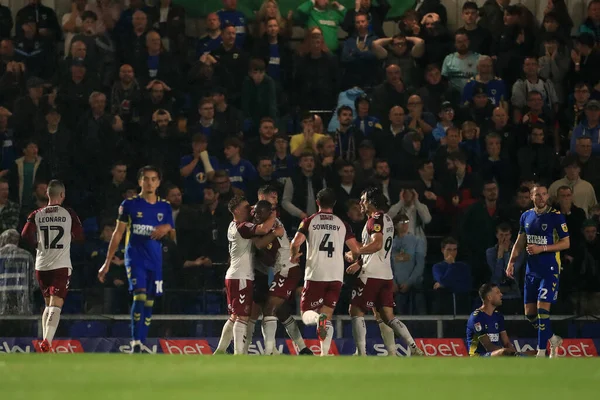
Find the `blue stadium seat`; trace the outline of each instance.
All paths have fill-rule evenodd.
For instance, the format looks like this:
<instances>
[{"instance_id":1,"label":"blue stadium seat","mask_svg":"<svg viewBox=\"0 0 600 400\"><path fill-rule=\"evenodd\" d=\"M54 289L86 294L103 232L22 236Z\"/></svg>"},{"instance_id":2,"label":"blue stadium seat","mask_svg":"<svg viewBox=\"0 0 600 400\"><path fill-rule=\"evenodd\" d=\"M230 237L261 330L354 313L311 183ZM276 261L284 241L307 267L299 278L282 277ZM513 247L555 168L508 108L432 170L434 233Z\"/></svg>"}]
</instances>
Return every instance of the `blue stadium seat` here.
<instances>
[{"instance_id":1,"label":"blue stadium seat","mask_svg":"<svg viewBox=\"0 0 600 400\"><path fill-rule=\"evenodd\" d=\"M79 314L83 313L83 296L82 292L78 291L71 291L66 298L64 304L62 308L62 314Z\"/></svg>"},{"instance_id":2,"label":"blue stadium seat","mask_svg":"<svg viewBox=\"0 0 600 400\"><path fill-rule=\"evenodd\" d=\"M102 322L92 321L82 321L80 322L76 322L71 325L69 329L69 337L76 338L106 337L108 329L106 324Z\"/></svg>"},{"instance_id":3,"label":"blue stadium seat","mask_svg":"<svg viewBox=\"0 0 600 400\"><path fill-rule=\"evenodd\" d=\"M111 337L130 337L131 335L131 327L129 322L117 322L112 324L111 329Z\"/></svg>"}]
</instances>

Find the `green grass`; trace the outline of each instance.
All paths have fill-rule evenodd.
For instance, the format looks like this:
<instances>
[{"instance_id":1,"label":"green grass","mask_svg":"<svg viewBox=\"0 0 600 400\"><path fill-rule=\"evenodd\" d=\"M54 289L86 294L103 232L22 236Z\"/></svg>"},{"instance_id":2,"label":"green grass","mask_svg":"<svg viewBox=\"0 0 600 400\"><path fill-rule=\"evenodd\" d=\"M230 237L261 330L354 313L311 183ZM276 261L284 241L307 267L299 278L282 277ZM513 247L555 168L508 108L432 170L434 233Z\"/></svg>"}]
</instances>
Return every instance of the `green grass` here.
<instances>
[{"instance_id":1,"label":"green grass","mask_svg":"<svg viewBox=\"0 0 600 400\"><path fill-rule=\"evenodd\" d=\"M164 356L108 354L70 354L66 355L42 354L16 355L0 355L0 398L4 400L70 400L113 400L128 399L143 400L272 399L346 399L375 400L391 398L397 400L438 399L496 399L508 400L589 399L598 398L600 377L600 358L541 360L533 358L473 359L450 358L334 357L329 358L277 356L270 357L250 356Z\"/></svg>"}]
</instances>

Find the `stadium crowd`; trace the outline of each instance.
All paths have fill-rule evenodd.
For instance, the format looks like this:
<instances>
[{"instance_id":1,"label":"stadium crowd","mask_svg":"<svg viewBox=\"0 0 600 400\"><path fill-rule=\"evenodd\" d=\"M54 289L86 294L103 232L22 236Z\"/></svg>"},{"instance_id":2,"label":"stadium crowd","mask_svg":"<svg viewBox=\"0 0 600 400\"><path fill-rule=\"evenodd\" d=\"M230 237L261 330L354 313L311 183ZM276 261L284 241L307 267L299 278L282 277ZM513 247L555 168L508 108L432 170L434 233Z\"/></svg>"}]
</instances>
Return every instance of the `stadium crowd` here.
<instances>
[{"instance_id":1,"label":"stadium crowd","mask_svg":"<svg viewBox=\"0 0 600 400\"><path fill-rule=\"evenodd\" d=\"M562 254L561 312L583 314L600 313L600 242L598 238L600 182L600 0L591 0L584 24L574 27L564 0L549 0L540 25L530 10L509 0L487 0L482 7L471 1L462 5L462 26L454 32L447 27L446 8L437 0L419 1L397 21L400 33L388 38L383 28L390 5L387 0L358 0L350 9L329 0L299 1L297 9L283 16L275 0L265 0L254 16L237 11L237 0L223 0L223 9L206 15L204 36L186 37L186 9L167 0L148 5L141 0L131 0L128 6L112 0L75 0L60 22L55 11L34 0L13 15L8 7L0 7L0 232L22 228L29 212L46 204L47 181L60 178L67 186L67 202L82 218L86 235L86 245L73 247L74 270L71 312L128 313L130 300L121 250L104 285L95 276L105 257L120 202L137 193L135 171L146 163L159 166L163 174L161 193L172 205L178 239L163 241L165 296L160 309L166 313L224 314L223 278L228 260L227 228L232 218L226 204L237 193L255 203L258 189L268 184L278 189L282 218L290 235L295 232L301 219L317 211L314 196L325 186L337 191L336 213L360 235L365 221L357 201L363 188L379 185L387 197L397 230L392 250L397 310L400 314L466 314L472 311L477 289L484 282L497 283L504 295L504 313L522 314L523 258L513 281L504 274L523 210L531 208L530 189L535 182L547 183L554 207L566 216L572 247ZM340 314L347 313L349 290L337 307ZM10 261L13 249L1 248L0 257ZM303 40L293 33L304 27Z\"/></svg>"}]
</instances>

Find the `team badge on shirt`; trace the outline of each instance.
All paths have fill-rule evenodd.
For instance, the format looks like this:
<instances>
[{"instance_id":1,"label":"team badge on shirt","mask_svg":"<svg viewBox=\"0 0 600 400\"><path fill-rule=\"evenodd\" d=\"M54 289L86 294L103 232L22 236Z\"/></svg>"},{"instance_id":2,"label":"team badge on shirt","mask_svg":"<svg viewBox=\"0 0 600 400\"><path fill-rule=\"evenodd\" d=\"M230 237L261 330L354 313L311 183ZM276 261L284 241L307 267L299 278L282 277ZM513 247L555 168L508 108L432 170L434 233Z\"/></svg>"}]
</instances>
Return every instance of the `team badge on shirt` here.
<instances>
[{"instance_id":1,"label":"team badge on shirt","mask_svg":"<svg viewBox=\"0 0 600 400\"><path fill-rule=\"evenodd\" d=\"M143 218L143 213L141 212L137 212L137 213L136 217L139 218Z\"/></svg>"},{"instance_id":2,"label":"team badge on shirt","mask_svg":"<svg viewBox=\"0 0 600 400\"><path fill-rule=\"evenodd\" d=\"M375 224L373 228L375 232L380 232L382 228L380 224Z\"/></svg>"},{"instance_id":3,"label":"team badge on shirt","mask_svg":"<svg viewBox=\"0 0 600 400\"><path fill-rule=\"evenodd\" d=\"M161 222L163 220L164 214L162 213L158 213L157 216L158 221Z\"/></svg>"},{"instance_id":4,"label":"team badge on shirt","mask_svg":"<svg viewBox=\"0 0 600 400\"><path fill-rule=\"evenodd\" d=\"M561 224L561 229L562 227L563 232L566 232L564 233L568 232L568 228L566 223L562 223L564 224Z\"/></svg>"},{"instance_id":5,"label":"team badge on shirt","mask_svg":"<svg viewBox=\"0 0 600 400\"><path fill-rule=\"evenodd\" d=\"M475 323L474 326L475 330L478 332L480 332L482 329L482 327L480 323L478 322L479 323Z\"/></svg>"},{"instance_id":6,"label":"team badge on shirt","mask_svg":"<svg viewBox=\"0 0 600 400\"><path fill-rule=\"evenodd\" d=\"M546 231L547 230L547 226L549 225L545 224L542 224L541 226L543 231Z\"/></svg>"}]
</instances>

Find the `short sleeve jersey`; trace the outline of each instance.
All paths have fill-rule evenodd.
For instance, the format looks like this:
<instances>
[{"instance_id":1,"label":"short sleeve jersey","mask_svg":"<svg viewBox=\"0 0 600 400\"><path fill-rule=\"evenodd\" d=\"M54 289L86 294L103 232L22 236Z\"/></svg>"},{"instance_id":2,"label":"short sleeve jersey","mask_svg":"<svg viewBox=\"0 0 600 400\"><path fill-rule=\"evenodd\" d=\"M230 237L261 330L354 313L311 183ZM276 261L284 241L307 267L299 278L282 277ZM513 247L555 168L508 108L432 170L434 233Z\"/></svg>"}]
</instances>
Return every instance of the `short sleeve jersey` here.
<instances>
[{"instance_id":1,"label":"short sleeve jersey","mask_svg":"<svg viewBox=\"0 0 600 400\"><path fill-rule=\"evenodd\" d=\"M363 271L360 273L369 278L386 279L393 279L393 275L391 267L391 252L394 235L394 228L392 220L388 215L382 212L377 212L368 219L362 233L362 240L363 246L367 245L372 241L371 237L373 234L380 233L383 235L383 244L381 249L374 253L362 256Z\"/></svg>"},{"instance_id":2,"label":"short sleeve jersey","mask_svg":"<svg viewBox=\"0 0 600 400\"><path fill-rule=\"evenodd\" d=\"M472 313L467 323L466 336L468 349L470 355L485 354L487 351L480 341L481 337L487 335L491 343L499 347L503 347L500 336L501 332L505 331L504 322L504 317L500 312L496 310L490 315L479 309Z\"/></svg>"},{"instance_id":3,"label":"short sleeve jersey","mask_svg":"<svg viewBox=\"0 0 600 400\"><path fill-rule=\"evenodd\" d=\"M254 247L251 239L255 235L256 225L250 222L240 222L232 221L229 226L228 231L228 236L230 259L230 265L226 273L225 279L241 279L254 280Z\"/></svg>"},{"instance_id":4,"label":"short sleeve jersey","mask_svg":"<svg viewBox=\"0 0 600 400\"><path fill-rule=\"evenodd\" d=\"M290 248L290 242L286 232L283 236L275 239L264 249L258 252L257 260L266 267L274 267L275 273L297 266L289 260L291 255ZM277 220L277 224L281 225L281 221Z\"/></svg>"},{"instance_id":5,"label":"short sleeve jersey","mask_svg":"<svg viewBox=\"0 0 600 400\"><path fill-rule=\"evenodd\" d=\"M560 212L550 207L547 211L541 214L537 214L535 210L531 209L523 213L520 220L520 234L526 234L527 244L542 245L551 245L556 243L561 239L569 236L568 229L565 218ZM559 274L561 266L560 256L560 252L544 252L536 255L532 255L527 258L527 268L526 272L529 274L536 274L540 276L546 276L555 274Z\"/></svg>"},{"instance_id":6,"label":"short sleeve jersey","mask_svg":"<svg viewBox=\"0 0 600 400\"><path fill-rule=\"evenodd\" d=\"M354 237L351 228L343 221L338 217L330 213L318 212L303 220L300 225L299 230L306 238L306 259L305 280L316 281L324 281L328 282L337 281L343 282L344 270L344 245L346 241Z\"/></svg>"},{"instance_id":7,"label":"short sleeve jersey","mask_svg":"<svg viewBox=\"0 0 600 400\"><path fill-rule=\"evenodd\" d=\"M124 200L119 208L119 213L118 220L127 224L125 258L125 266L132 268L142 268L153 271L158 270L162 268L162 246L160 241L152 239L151 236L157 226L167 224L174 228L172 209L170 205L166 200L158 198L154 204L149 203L143 197L135 196L129 199Z\"/></svg>"}]
</instances>

